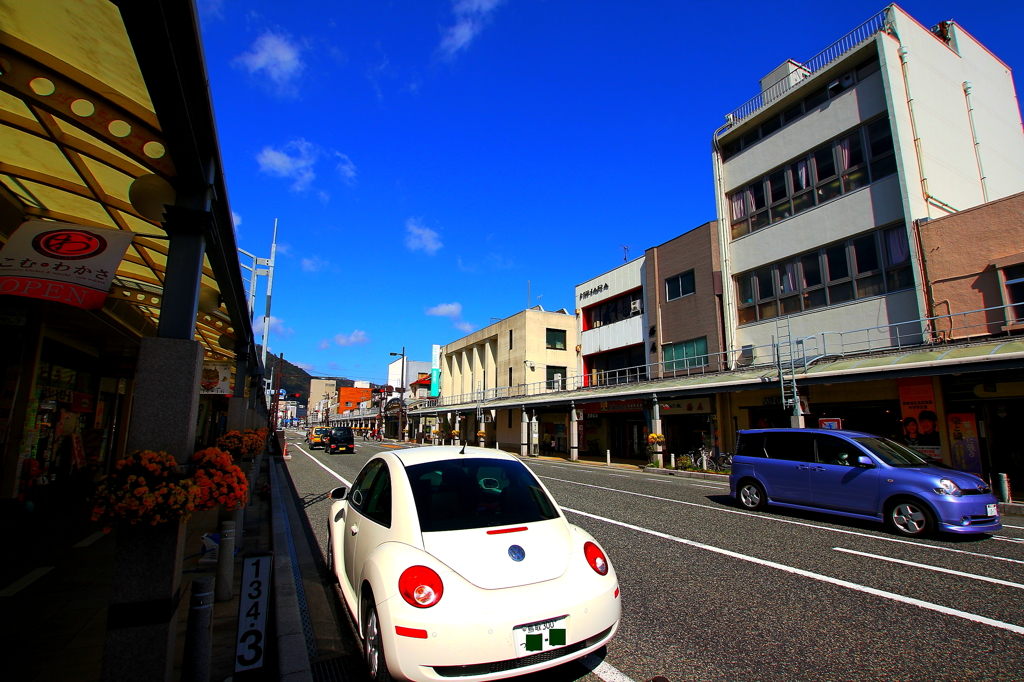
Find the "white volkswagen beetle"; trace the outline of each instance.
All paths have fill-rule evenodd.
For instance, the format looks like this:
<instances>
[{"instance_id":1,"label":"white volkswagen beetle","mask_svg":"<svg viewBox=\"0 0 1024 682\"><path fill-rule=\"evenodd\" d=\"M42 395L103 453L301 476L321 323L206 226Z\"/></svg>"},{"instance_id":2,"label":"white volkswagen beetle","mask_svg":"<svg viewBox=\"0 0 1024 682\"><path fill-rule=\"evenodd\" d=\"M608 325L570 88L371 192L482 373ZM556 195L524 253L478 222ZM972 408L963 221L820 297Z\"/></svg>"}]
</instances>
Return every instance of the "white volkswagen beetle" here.
<instances>
[{"instance_id":1,"label":"white volkswagen beetle","mask_svg":"<svg viewBox=\"0 0 1024 682\"><path fill-rule=\"evenodd\" d=\"M598 650L616 634L622 607L615 570L604 551L589 533L569 523L542 483L517 458L494 449L446 447L419 448L378 454L365 465L349 489L334 489L329 522L329 562L362 638L370 672L375 682L393 679L422 682L452 679L497 680L556 666Z\"/></svg>"}]
</instances>

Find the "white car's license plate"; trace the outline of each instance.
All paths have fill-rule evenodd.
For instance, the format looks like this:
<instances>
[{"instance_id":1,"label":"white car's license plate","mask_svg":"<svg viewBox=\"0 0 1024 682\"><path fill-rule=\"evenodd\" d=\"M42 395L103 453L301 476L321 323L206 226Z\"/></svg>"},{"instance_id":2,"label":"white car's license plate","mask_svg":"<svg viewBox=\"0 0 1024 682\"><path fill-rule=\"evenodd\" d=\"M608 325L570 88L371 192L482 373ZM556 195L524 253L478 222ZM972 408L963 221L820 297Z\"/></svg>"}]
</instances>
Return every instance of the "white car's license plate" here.
<instances>
[{"instance_id":1,"label":"white car's license plate","mask_svg":"<svg viewBox=\"0 0 1024 682\"><path fill-rule=\"evenodd\" d=\"M567 616L555 619L519 626L513 629L514 639L519 656L521 657L556 649L566 645Z\"/></svg>"},{"instance_id":2,"label":"white car's license plate","mask_svg":"<svg viewBox=\"0 0 1024 682\"><path fill-rule=\"evenodd\" d=\"M986 514L989 516L998 516L998 504L988 504L986 507Z\"/></svg>"}]
</instances>

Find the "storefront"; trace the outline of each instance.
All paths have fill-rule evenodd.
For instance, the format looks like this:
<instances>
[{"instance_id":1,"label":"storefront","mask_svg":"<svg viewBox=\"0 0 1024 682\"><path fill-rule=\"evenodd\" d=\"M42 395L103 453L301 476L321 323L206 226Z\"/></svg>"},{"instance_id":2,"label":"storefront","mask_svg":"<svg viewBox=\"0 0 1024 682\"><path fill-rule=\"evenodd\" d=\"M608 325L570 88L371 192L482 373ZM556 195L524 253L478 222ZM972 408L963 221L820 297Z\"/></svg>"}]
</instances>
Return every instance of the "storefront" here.
<instances>
[{"instance_id":1,"label":"storefront","mask_svg":"<svg viewBox=\"0 0 1024 682\"><path fill-rule=\"evenodd\" d=\"M942 389L945 399L947 432L950 436L953 467L977 473L989 481L992 473L1005 473L1018 491L1017 498L1024 489L1024 439L1020 438L1021 420L1024 415L1024 370L1012 370L1000 372L983 372L942 377Z\"/></svg>"},{"instance_id":2,"label":"storefront","mask_svg":"<svg viewBox=\"0 0 1024 682\"><path fill-rule=\"evenodd\" d=\"M648 456L646 450L646 439L650 431L645 401L641 399L622 400L585 403L582 408L583 420L580 449L582 454L593 456L603 456L610 450L612 458L621 458L646 460Z\"/></svg>"},{"instance_id":3,"label":"storefront","mask_svg":"<svg viewBox=\"0 0 1024 682\"><path fill-rule=\"evenodd\" d=\"M662 430L665 440L664 453L678 456L696 451L703 447L713 450L717 444L717 418L714 412L714 400L708 396L660 399L659 407L662 424Z\"/></svg>"}]
</instances>

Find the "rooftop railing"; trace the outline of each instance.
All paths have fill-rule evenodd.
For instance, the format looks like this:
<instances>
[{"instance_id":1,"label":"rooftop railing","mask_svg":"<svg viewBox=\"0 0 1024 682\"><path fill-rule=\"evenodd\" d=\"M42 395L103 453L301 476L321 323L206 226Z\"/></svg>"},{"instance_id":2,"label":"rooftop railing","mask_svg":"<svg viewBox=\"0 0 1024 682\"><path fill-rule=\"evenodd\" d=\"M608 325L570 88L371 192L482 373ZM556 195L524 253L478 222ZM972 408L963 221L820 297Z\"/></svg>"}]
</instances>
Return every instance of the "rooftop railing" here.
<instances>
[{"instance_id":1,"label":"rooftop railing","mask_svg":"<svg viewBox=\"0 0 1024 682\"><path fill-rule=\"evenodd\" d=\"M890 10L886 8L875 15L828 47L805 62L795 71L784 76L747 102L726 116L726 121L735 125L778 99L815 73L824 68L861 44L885 28L887 18Z\"/></svg>"},{"instance_id":2,"label":"rooftop railing","mask_svg":"<svg viewBox=\"0 0 1024 682\"><path fill-rule=\"evenodd\" d=\"M889 353L929 348L944 343L986 340L1024 330L1024 304L1012 304L846 331L825 331L791 340L790 351L794 366L800 373L817 362L885 352ZM756 346L746 346L741 349L619 369L597 371L558 379L493 388L468 393L421 400L414 409L431 409L457 405L481 404L512 398L530 398L545 395L561 398L568 392L620 386L624 388L675 379L734 373L750 370L777 368L778 343Z\"/></svg>"}]
</instances>

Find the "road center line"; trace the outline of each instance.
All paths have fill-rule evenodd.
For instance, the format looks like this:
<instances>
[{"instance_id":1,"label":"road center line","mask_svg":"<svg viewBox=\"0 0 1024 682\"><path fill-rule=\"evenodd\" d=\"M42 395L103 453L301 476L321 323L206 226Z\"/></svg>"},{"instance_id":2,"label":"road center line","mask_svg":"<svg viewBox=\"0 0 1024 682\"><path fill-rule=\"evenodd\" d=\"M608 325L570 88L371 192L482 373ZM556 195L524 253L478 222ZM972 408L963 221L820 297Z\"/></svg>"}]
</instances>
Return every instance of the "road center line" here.
<instances>
[{"instance_id":1,"label":"road center line","mask_svg":"<svg viewBox=\"0 0 1024 682\"><path fill-rule=\"evenodd\" d=\"M99 531L87 537L82 540L73 546L75 548L83 548L88 546L92 544L108 534L102 531Z\"/></svg>"},{"instance_id":2,"label":"road center line","mask_svg":"<svg viewBox=\"0 0 1024 682\"><path fill-rule=\"evenodd\" d=\"M820 574L704 544L600 516L562 507L566 511L690 546L749 562L769 567L887 599L917 606L921 608L957 617L1024 635L1024 627L992 619L925 601L881 590Z\"/></svg>"},{"instance_id":3,"label":"road center line","mask_svg":"<svg viewBox=\"0 0 1024 682\"><path fill-rule=\"evenodd\" d=\"M903 560L858 551L837 547L833 547L835 551L862 556L875 559L934 571L988 582L1020 589L1024 589L1024 584L1016 583L974 574Z\"/></svg>"},{"instance_id":4,"label":"road center line","mask_svg":"<svg viewBox=\"0 0 1024 682\"><path fill-rule=\"evenodd\" d=\"M906 540L835 528L831 528L787 519L761 515L734 509L729 509L640 493L562 479L540 476L547 479L582 486L617 492L624 494L631 495L720 512L746 516L764 520L795 525L838 533L868 538L876 540L909 545L917 547L963 554L1020 564L1024 564L1024 561L998 556L914 542Z\"/></svg>"},{"instance_id":5,"label":"road center line","mask_svg":"<svg viewBox=\"0 0 1024 682\"><path fill-rule=\"evenodd\" d=\"M347 486L351 487L351 483L325 465L306 451L296 443L292 444L297 449L308 457L314 462Z\"/></svg>"}]
</instances>

